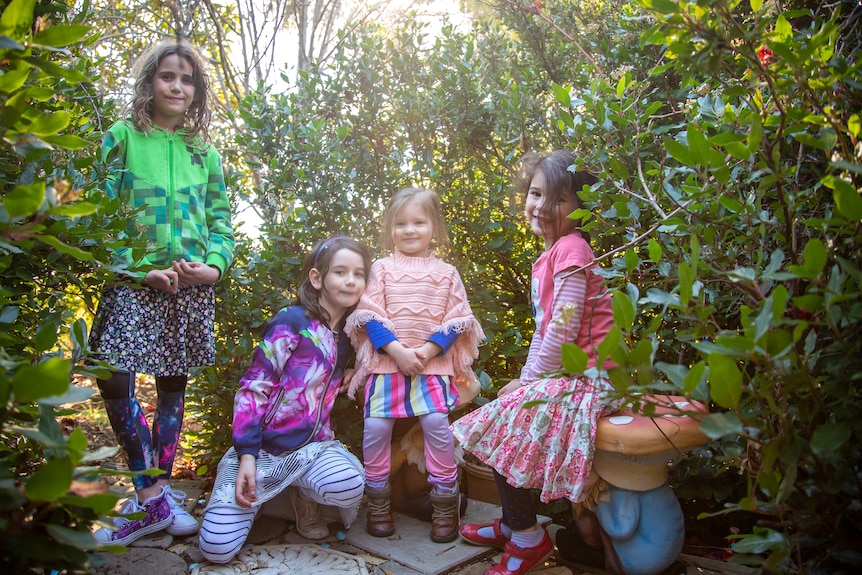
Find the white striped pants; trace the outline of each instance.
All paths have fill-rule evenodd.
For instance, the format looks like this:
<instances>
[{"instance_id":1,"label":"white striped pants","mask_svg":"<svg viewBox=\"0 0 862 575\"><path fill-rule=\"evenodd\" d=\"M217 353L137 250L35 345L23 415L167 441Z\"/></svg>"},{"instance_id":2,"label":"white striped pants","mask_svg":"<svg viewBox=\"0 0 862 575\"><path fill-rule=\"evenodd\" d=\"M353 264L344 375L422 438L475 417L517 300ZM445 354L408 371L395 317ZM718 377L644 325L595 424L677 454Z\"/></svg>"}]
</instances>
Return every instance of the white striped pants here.
<instances>
[{"instance_id":1,"label":"white striped pants","mask_svg":"<svg viewBox=\"0 0 862 575\"><path fill-rule=\"evenodd\" d=\"M348 517L355 518L364 493L364 479L362 473L356 469L347 452L340 449L327 449L317 455L306 472L293 483L304 498L325 505L336 507L342 510L342 518ZM200 531L199 545L203 556L208 560L215 563L226 563L233 559L241 549L249 533L260 506L249 508L234 506L220 505L207 508Z\"/></svg>"}]
</instances>

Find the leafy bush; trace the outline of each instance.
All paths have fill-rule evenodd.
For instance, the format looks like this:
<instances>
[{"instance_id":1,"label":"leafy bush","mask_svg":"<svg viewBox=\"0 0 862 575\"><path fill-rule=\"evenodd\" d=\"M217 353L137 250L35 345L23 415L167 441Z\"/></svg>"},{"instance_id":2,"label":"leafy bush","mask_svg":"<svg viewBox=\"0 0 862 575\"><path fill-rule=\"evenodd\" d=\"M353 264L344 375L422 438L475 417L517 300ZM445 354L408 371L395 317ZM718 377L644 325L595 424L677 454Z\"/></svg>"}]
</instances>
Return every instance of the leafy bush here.
<instances>
[{"instance_id":1,"label":"leafy bush","mask_svg":"<svg viewBox=\"0 0 862 575\"><path fill-rule=\"evenodd\" d=\"M80 309L90 305L95 288L107 273L122 272L122 268L113 267L107 250L117 245L113 238L129 222L116 203L95 192L86 200L81 195L92 186L92 153L98 98L86 84L92 62L72 56L90 32L89 26L65 20L62 11L34 20L34 0L15 0L7 4L0 18L0 140L0 192L2 199L0 217L0 415L0 568L5 573L29 573L33 567L78 570L90 560L84 551L97 547L89 529L98 516L110 511L117 499L94 480L97 471L86 464L106 456L108 451L88 452L87 439L79 428L65 435L56 417L71 413L64 405L85 400L91 392L71 384L73 374L93 375L104 369L97 365L85 366L87 328Z\"/></svg>"}]
</instances>

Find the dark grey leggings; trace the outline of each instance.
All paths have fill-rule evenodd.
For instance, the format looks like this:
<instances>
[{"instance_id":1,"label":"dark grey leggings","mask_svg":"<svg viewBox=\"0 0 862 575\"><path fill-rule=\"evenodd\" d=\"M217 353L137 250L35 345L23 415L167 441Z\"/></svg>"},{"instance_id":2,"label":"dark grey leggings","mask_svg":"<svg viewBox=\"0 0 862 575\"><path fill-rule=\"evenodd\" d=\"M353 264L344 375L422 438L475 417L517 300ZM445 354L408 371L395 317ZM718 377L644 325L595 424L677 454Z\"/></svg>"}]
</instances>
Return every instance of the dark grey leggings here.
<instances>
[{"instance_id":1,"label":"dark grey leggings","mask_svg":"<svg viewBox=\"0 0 862 575\"><path fill-rule=\"evenodd\" d=\"M537 507L533 493L528 489L513 487L507 483L507 479L494 469L494 475L501 501L502 510L502 523L517 531L527 530L535 525L537 520Z\"/></svg>"}]
</instances>

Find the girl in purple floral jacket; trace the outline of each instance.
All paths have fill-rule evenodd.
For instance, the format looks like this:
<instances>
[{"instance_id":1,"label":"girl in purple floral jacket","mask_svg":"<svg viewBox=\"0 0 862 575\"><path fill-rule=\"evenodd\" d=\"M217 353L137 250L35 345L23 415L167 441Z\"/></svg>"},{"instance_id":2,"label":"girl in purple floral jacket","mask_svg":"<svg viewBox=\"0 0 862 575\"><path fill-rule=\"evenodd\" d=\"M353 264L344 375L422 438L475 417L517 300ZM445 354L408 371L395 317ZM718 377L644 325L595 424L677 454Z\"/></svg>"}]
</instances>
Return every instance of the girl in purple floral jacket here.
<instances>
[{"instance_id":1,"label":"girl in purple floral jacket","mask_svg":"<svg viewBox=\"0 0 862 575\"><path fill-rule=\"evenodd\" d=\"M330 423L330 413L345 379L345 367L353 349L343 331L344 319L354 310L365 287L371 264L369 249L355 240L336 236L318 244L305 258L303 280L299 290L299 305L283 308L267 326L234 398L233 445L219 463L216 481L200 530L200 549L207 560L218 563L228 562L239 552L262 505L271 500L266 512L295 518L299 534L309 539L323 539L330 534L318 504L336 509L346 527L355 519L364 491L363 465L335 438ZM284 491L286 496L273 499Z\"/></svg>"}]
</instances>

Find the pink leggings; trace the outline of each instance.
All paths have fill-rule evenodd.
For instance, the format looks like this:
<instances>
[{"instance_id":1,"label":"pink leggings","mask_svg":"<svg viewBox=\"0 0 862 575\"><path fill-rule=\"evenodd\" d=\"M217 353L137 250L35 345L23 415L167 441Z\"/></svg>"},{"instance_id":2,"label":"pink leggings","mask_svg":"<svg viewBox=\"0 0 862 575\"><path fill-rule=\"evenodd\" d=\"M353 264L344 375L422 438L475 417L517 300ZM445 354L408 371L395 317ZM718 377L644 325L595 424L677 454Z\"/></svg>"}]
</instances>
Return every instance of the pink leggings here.
<instances>
[{"instance_id":1,"label":"pink leggings","mask_svg":"<svg viewBox=\"0 0 862 575\"><path fill-rule=\"evenodd\" d=\"M454 439L449 427L448 415L444 413L432 413L418 416L423 432L425 446L424 451L429 484L453 487L457 480L457 468L454 458ZM363 454L367 481L372 487L381 486L389 480L391 465L391 441L395 419L373 417L364 419Z\"/></svg>"}]
</instances>

